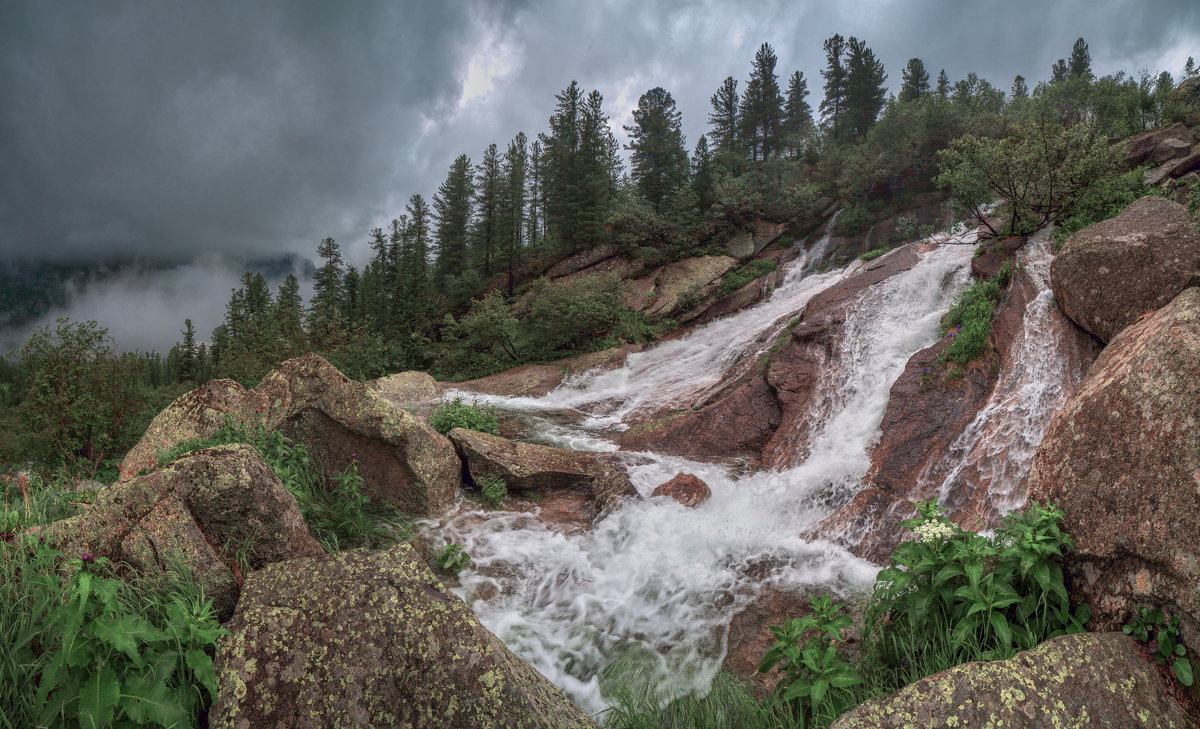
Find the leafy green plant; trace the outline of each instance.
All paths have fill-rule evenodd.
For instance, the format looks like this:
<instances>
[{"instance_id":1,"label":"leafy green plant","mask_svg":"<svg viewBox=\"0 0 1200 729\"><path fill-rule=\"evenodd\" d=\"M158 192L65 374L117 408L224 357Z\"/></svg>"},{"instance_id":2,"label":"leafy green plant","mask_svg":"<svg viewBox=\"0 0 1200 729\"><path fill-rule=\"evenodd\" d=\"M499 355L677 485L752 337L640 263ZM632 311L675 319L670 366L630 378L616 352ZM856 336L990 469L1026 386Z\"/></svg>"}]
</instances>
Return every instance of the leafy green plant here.
<instances>
[{"instance_id":1,"label":"leafy green plant","mask_svg":"<svg viewBox=\"0 0 1200 729\"><path fill-rule=\"evenodd\" d=\"M503 478L495 476L486 476L477 480L477 484L485 501L494 508L498 508L507 496L507 485Z\"/></svg>"},{"instance_id":2,"label":"leafy green plant","mask_svg":"<svg viewBox=\"0 0 1200 729\"><path fill-rule=\"evenodd\" d=\"M1006 262L996 275L988 279L977 281L962 292L943 320L943 335L951 340L941 357L942 361L964 365L985 353L992 328L992 322L1003 290L1012 276L1013 268L1011 262Z\"/></svg>"},{"instance_id":3,"label":"leafy green plant","mask_svg":"<svg viewBox=\"0 0 1200 729\"><path fill-rule=\"evenodd\" d=\"M1187 648L1180 639L1179 622L1176 616L1167 621L1161 609L1141 605L1128 624L1122 627L1124 634L1132 636L1143 643L1153 643L1155 649L1153 657L1160 666L1170 663L1173 673L1182 685L1190 687L1194 679L1190 661L1187 657Z\"/></svg>"},{"instance_id":4,"label":"leafy green plant","mask_svg":"<svg viewBox=\"0 0 1200 729\"><path fill-rule=\"evenodd\" d=\"M722 278L717 290L717 296L724 296L744 286L752 281L778 270L778 264L773 260L767 259L753 260L732 271L727 272Z\"/></svg>"},{"instance_id":5,"label":"leafy green plant","mask_svg":"<svg viewBox=\"0 0 1200 729\"><path fill-rule=\"evenodd\" d=\"M456 573L462 570L471 559L470 555L464 551L464 546L459 544L446 544L436 558L436 563L439 568L447 571Z\"/></svg>"},{"instance_id":6,"label":"leafy green plant","mask_svg":"<svg viewBox=\"0 0 1200 729\"><path fill-rule=\"evenodd\" d=\"M602 685L610 705L601 716L606 729L791 729L802 726L791 705L772 695L760 701L751 689L728 673L718 673L706 695L685 694L663 698L649 688L651 684L644 675L636 674L630 675L608 676Z\"/></svg>"},{"instance_id":7,"label":"leafy green plant","mask_svg":"<svg viewBox=\"0 0 1200 729\"><path fill-rule=\"evenodd\" d=\"M138 725L169 727L192 727L216 693L216 680L210 657L217 639L224 634L201 590L183 574L166 586L116 579L107 561L85 554L70 559L29 536L15 543L0 542L0 632L8 640L0 666L0 727L54 726L91 728Z\"/></svg>"},{"instance_id":8,"label":"leafy green plant","mask_svg":"<svg viewBox=\"0 0 1200 729\"><path fill-rule=\"evenodd\" d=\"M497 435L499 431L498 415L495 406L464 403L461 397L455 397L449 400L443 400L430 412L428 420L431 426L440 433L445 434L455 428L463 428Z\"/></svg>"},{"instance_id":9,"label":"leafy green plant","mask_svg":"<svg viewBox=\"0 0 1200 729\"><path fill-rule=\"evenodd\" d=\"M838 648L845 640L844 632L851 626L851 618L841 612L841 607L832 605L828 595L811 599L811 615L790 619L783 625L770 628L777 641L767 652L758 667L759 672L779 671L781 676L776 688L784 700L794 703L806 726L815 722L826 723L838 717L845 709L859 703L849 688L865 681L856 666L839 653Z\"/></svg>"},{"instance_id":10,"label":"leafy green plant","mask_svg":"<svg viewBox=\"0 0 1200 729\"><path fill-rule=\"evenodd\" d=\"M1064 584L1061 557L1074 546L1071 539L1061 528L1062 511L1032 501L1025 511L1007 515L991 537L962 530L950 522L935 502L918 504L918 516L903 523L918 539L901 544L892 555L891 566L880 572L866 617L866 653L873 656L875 681L899 687L928 674L970 660L1000 660L1052 637L1081 631L1091 612L1086 605L1072 610Z\"/></svg>"}]
</instances>

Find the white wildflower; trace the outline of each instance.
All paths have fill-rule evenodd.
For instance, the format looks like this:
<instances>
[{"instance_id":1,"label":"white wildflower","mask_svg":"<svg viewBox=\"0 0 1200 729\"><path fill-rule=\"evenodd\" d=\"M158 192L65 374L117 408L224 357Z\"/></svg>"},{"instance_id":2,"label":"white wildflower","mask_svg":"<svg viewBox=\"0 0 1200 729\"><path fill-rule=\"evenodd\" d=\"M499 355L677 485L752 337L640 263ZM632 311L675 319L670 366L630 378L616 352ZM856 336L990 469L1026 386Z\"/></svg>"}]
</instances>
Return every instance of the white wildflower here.
<instances>
[{"instance_id":1,"label":"white wildflower","mask_svg":"<svg viewBox=\"0 0 1200 729\"><path fill-rule=\"evenodd\" d=\"M929 543L941 541L950 538L954 536L956 532L955 528L949 523L944 520L927 520L916 526L913 530L917 535L921 542Z\"/></svg>"}]
</instances>

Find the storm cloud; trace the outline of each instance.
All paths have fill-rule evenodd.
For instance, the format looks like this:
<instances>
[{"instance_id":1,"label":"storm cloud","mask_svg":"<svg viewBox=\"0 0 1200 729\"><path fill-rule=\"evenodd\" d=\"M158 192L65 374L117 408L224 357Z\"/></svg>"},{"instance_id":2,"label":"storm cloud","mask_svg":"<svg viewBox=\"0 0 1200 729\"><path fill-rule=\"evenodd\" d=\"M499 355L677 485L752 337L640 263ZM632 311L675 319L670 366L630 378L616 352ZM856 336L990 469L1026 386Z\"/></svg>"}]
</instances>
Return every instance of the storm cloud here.
<instances>
[{"instance_id":1,"label":"storm cloud","mask_svg":"<svg viewBox=\"0 0 1200 729\"><path fill-rule=\"evenodd\" d=\"M922 57L932 72L945 67L953 80L973 70L1006 90L1015 74L1041 81L1078 35L1088 39L1096 72L1180 70L1188 55L1200 55L1200 3L1141 0L1036 1L872 0L839 3L779 0L755 3L606 0L587 2L402 2L366 1L53 2L0 0L0 260L51 258L89 260L120 254L184 263L209 255L250 257L288 251L311 255L319 238L333 235L362 263L367 231L400 214L409 194L432 195L454 156L463 152L478 160L487 144L545 130L556 94L573 79L602 92L619 135L642 91L661 84L677 98L690 145L704 131L709 97L726 75L744 80L757 45L769 41L777 50L781 78L802 69L818 103L823 39L834 33L863 37L885 63L893 90L908 57Z\"/></svg>"}]
</instances>

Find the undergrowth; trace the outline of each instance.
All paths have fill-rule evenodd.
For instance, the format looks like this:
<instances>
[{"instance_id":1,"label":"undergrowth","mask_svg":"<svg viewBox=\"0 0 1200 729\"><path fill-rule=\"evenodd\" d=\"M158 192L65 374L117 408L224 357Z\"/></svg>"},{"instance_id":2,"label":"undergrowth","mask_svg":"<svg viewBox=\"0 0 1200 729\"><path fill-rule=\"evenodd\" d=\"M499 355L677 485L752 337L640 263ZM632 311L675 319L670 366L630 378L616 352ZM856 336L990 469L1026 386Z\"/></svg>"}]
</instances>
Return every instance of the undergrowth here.
<instances>
[{"instance_id":1,"label":"undergrowth","mask_svg":"<svg viewBox=\"0 0 1200 729\"><path fill-rule=\"evenodd\" d=\"M66 556L29 535L0 544L0 729L59 728L124 726L197 727L217 688L211 659L217 638L224 634L206 597L184 569L178 569L169 581L146 582L135 576L116 579L107 561L86 554Z\"/></svg>"},{"instance_id":2,"label":"undergrowth","mask_svg":"<svg viewBox=\"0 0 1200 729\"><path fill-rule=\"evenodd\" d=\"M991 333L993 319L1003 291L1013 273L1012 261L1006 263L994 277L977 281L963 291L943 319L943 335L952 340L941 356L942 361L964 365L979 357L986 351L988 339Z\"/></svg>"},{"instance_id":3,"label":"undergrowth","mask_svg":"<svg viewBox=\"0 0 1200 729\"><path fill-rule=\"evenodd\" d=\"M753 260L735 270L725 273L716 292L717 296L724 296L759 278L778 270L778 264L773 260L767 259Z\"/></svg>"},{"instance_id":4,"label":"undergrowth","mask_svg":"<svg viewBox=\"0 0 1200 729\"><path fill-rule=\"evenodd\" d=\"M345 471L330 478L324 478L305 447L290 440L277 431L269 431L262 427L251 429L242 428L227 420L221 429L211 437L183 441L161 455L159 465L164 465L191 451L235 443L247 444L255 448L296 500L304 520L323 547L329 552L358 547L378 548L412 539L412 529L407 517L389 506L373 503L363 492L363 482L355 459Z\"/></svg>"},{"instance_id":5,"label":"undergrowth","mask_svg":"<svg viewBox=\"0 0 1200 729\"><path fill-rule=\"evenodd\" d=\"M430 413L428 419L430 425L443 435L455 428L461 428L489 433L495 435L499 434L499 426L497 410L493 405L481 405L464 403L461 397L455 397L449 400L442 400Z\"/></svg>"}]
</instances>

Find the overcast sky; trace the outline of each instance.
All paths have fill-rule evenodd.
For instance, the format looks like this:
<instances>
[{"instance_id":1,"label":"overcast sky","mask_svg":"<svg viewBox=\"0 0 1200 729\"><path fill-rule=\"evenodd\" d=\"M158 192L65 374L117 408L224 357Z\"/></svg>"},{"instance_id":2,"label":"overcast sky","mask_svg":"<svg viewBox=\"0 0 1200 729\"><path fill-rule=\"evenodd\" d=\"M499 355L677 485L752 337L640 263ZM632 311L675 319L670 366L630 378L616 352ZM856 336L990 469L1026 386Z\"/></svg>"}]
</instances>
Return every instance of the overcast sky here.
<instances>
[{"instance_id":1,"label":"overcast sky","mask_svg":"<svg viewBox=\"0 0 1200 729\"><path fill-rule=\"evenodd\" d=\"M368 230L398 215L413 192L431 197L454 156L465 152L477 161L487 144L545 130L556 94L573 79L602 92L619 133L642 91L660 84L673 94L682 112L689 148L704 130L709 97L726 75L745 80L757 45L769 41L778 53L780 78L804 70L818 103L823 39L836 32L865 39L885 64L893 90L908 57L922 57L933 74L944 66L953 80L973 70L1006 90L1015 74L1042 80L1079 35L1089 42L1096 72L1181 70L1188 55L1200 56L1200 2L1193 0L972 1L968 0L765 0L756 3L604 0L582 2L290 0L164 2L0 0L0 261L21 257L86 257L118 252L178 260L212 252L251 256L285 250L311 256L319 238L333 235L361 264Z\"/></svg>"}]
</instances>

